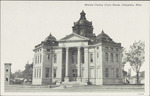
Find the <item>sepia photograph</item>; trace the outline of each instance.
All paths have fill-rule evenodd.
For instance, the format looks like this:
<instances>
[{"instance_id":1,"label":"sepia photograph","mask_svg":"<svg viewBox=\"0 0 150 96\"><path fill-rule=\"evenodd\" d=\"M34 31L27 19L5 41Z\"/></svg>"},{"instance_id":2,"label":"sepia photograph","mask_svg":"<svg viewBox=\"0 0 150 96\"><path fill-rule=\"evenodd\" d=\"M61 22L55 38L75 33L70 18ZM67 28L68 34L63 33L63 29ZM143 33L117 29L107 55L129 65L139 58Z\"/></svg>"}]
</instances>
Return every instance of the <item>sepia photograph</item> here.
<instances>
[{"instance_id":1,"label":"sepia photograph","mask_svg":"<svg viewBox=\"0 0 150 96\"><path fill-rule=\"evenodd\" d=\"M75 96L77 95L98 96L149 96L149 46L150 18L150 1L1 1L1 96L17 96L15 95L24 96L41 96L64 95Z\"/></svg>"}]
</instances>

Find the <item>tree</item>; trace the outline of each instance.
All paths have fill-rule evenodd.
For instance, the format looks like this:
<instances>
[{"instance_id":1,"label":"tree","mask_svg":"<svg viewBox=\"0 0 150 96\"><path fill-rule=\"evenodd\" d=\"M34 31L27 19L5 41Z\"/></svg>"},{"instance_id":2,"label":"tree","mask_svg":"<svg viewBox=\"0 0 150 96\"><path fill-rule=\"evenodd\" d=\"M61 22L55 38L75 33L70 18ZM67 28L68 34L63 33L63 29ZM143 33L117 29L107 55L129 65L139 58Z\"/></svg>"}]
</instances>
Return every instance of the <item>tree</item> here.
<instances>
[{"instance_id":1,"label":"tree","mask_svg":"<svg viewBox=\"0 0 150 96\"><path fill-rule=\"evenodd\" d=\"M144 50L145 46L144 42L140 41L136 42L136 41L132 44L134 45L131 45L128 53L127 54L127 60L130 64L130 65L135 72L136 72L136 76L137 84L139 84L139 75L140 69L143 63L145 58L144 55L145 54Z\"/></svg>"},{"instance_id":2,"label":"tree","mask_svg":"<svg viewBox=\"0 0 150 96\"><path fill-rule=\"evenodd\" d=\"M122 60L123 70L124 72L124 67L127 62L127 52L125 48L123 48L122 55Z\"/></svg>"},{"instance_id":3,"label":"tree","mask_svg":"<svg viewBox=\"0 0 150 96\"><path fill-rule=\"evenodd\" d=\"M23 74L24 78L28 80L31 79L32 79L33 68L33 64L26 64L25 69L23 72Z\"/></svg>"}]
</instances>

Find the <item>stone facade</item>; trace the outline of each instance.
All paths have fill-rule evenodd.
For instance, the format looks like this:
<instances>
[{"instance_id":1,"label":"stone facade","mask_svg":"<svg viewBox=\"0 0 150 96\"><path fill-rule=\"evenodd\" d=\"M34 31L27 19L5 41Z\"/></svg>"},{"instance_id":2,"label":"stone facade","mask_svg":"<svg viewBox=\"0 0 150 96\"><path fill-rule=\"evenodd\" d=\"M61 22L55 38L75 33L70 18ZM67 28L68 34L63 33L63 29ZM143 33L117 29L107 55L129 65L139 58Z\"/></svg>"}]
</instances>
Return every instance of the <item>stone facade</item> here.
<instances>
[{"instance_id":1,"label":"stone facade","mask_svg":"<svg viewBox=\"0 0 150 96\"><path fill-rule=\"evenodd\" d=\"M120 43L117 43L112 40L109 36L102 31L99 35L95 36L93 32L93 28L92 23L87 20L85 15L86 15L84 11L83 10L80 14L80 19L76 22L75 22L73 27L73 32L65 37L59 40L58 40L50 34L44 41L42 41L39 45L35 46L34 53L33 75L33 80L32 84L37 85L65 82L81 82L85 83L89 82L95 85L112 84L121 84L123 76L122 75L122 65L121 60L122 48Z\"/></svg>"}]
</instances>

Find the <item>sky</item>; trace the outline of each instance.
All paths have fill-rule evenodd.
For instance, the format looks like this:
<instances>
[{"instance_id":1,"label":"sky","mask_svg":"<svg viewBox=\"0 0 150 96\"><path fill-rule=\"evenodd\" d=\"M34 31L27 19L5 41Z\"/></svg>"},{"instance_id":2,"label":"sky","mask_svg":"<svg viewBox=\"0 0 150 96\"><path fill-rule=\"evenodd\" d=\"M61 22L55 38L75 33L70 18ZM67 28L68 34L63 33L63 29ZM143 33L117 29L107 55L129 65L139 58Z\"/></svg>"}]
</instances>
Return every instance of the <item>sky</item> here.
<instances>
[{"instance_id":1,"label":"sky","mask_svg":"<svg viewBox=\"0 0 150 96\"><path fill-rule=\"evenodd\" d=\"M122 44L122 47L127 48L135 42L140 40L145 42L146 52L145 56L148 57L149 47L149 10L148 3L135 1L131 2L127 1L128 2L114 1L105 2L103 1L74 1L68 2L70 1L58 1L60 2L54 1L1 1L1 65L3 69L4 63L12 63L12 72L19 70L24 70L25 66L27 62L31 63L34 55L33 50L36 44L40 44L50 33L58 40L72 33L72 27L74 22L79 21L80 13L83 9L85 11L87 20L92 21L92 22L94 28L94 32L96 35L100 34L102 30L111 37L114 41ZM123 4L141 4L141 6L85 6L85 4L118 4L122 5ZM145 66L145 62L142 67L142 70L145 70L146 64ZM148 63L147 57L145 61L147 65Z\"/></svg>"}]
</instances>

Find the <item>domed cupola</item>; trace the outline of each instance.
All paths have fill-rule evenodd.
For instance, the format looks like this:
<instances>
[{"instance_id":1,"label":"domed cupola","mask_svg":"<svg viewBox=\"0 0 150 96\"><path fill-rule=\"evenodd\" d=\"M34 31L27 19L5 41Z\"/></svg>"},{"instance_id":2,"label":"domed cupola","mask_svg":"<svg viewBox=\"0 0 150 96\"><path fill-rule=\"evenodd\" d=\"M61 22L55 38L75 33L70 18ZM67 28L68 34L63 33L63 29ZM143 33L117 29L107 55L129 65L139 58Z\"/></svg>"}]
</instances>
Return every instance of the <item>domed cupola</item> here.
<instances>
[{"instance_id":1,"label":"domed cupola","mask_svg":"<svg viewBox=\"0 0 150 96\"><path fill-rule=\"evenodd\" d=\"M93 29L92 22L90 22L87 20L85 15L87 14L83 11L80 13L80 19L76 22L74 22L74 26L71 28L73 28L73 32L80 35L87 37L91 37L94 36L93 31Z\"/></svg>"},{"instance_id":2,"label":"domed cupola","mask_svg":"<svg viewBox=\"0 0 150 96\"><path fill-rule=\"evenodd\" d=\"M56 41L56 38L55 37L51 35L51 32L50 35L43 41L46 42Z\"/></svg>"},{"instance_id":3,"label":"domed cupola","mask_svg":"<svg viewBox=\"0 0 150 96\"><path fill-rule=\"evenodd\" d=\"M107 34L106 35L102 29L102 32L97 36L96 37L95 41L98 42L114 42Z\"/></svg>"},{"instance_id":4,"label":"domed cupola","mask_svg":"<svg viewBox=\"0 0 150 96\"><path fill-rule=\"evenodd\" d=\"M49 46L53 45L51 46L57 46L58 44L58 42L57 42L55 37L51 35L51 32L50 35L44 40L44 44L47 46L51 45Z\"/></svg>"}]
</instances>

